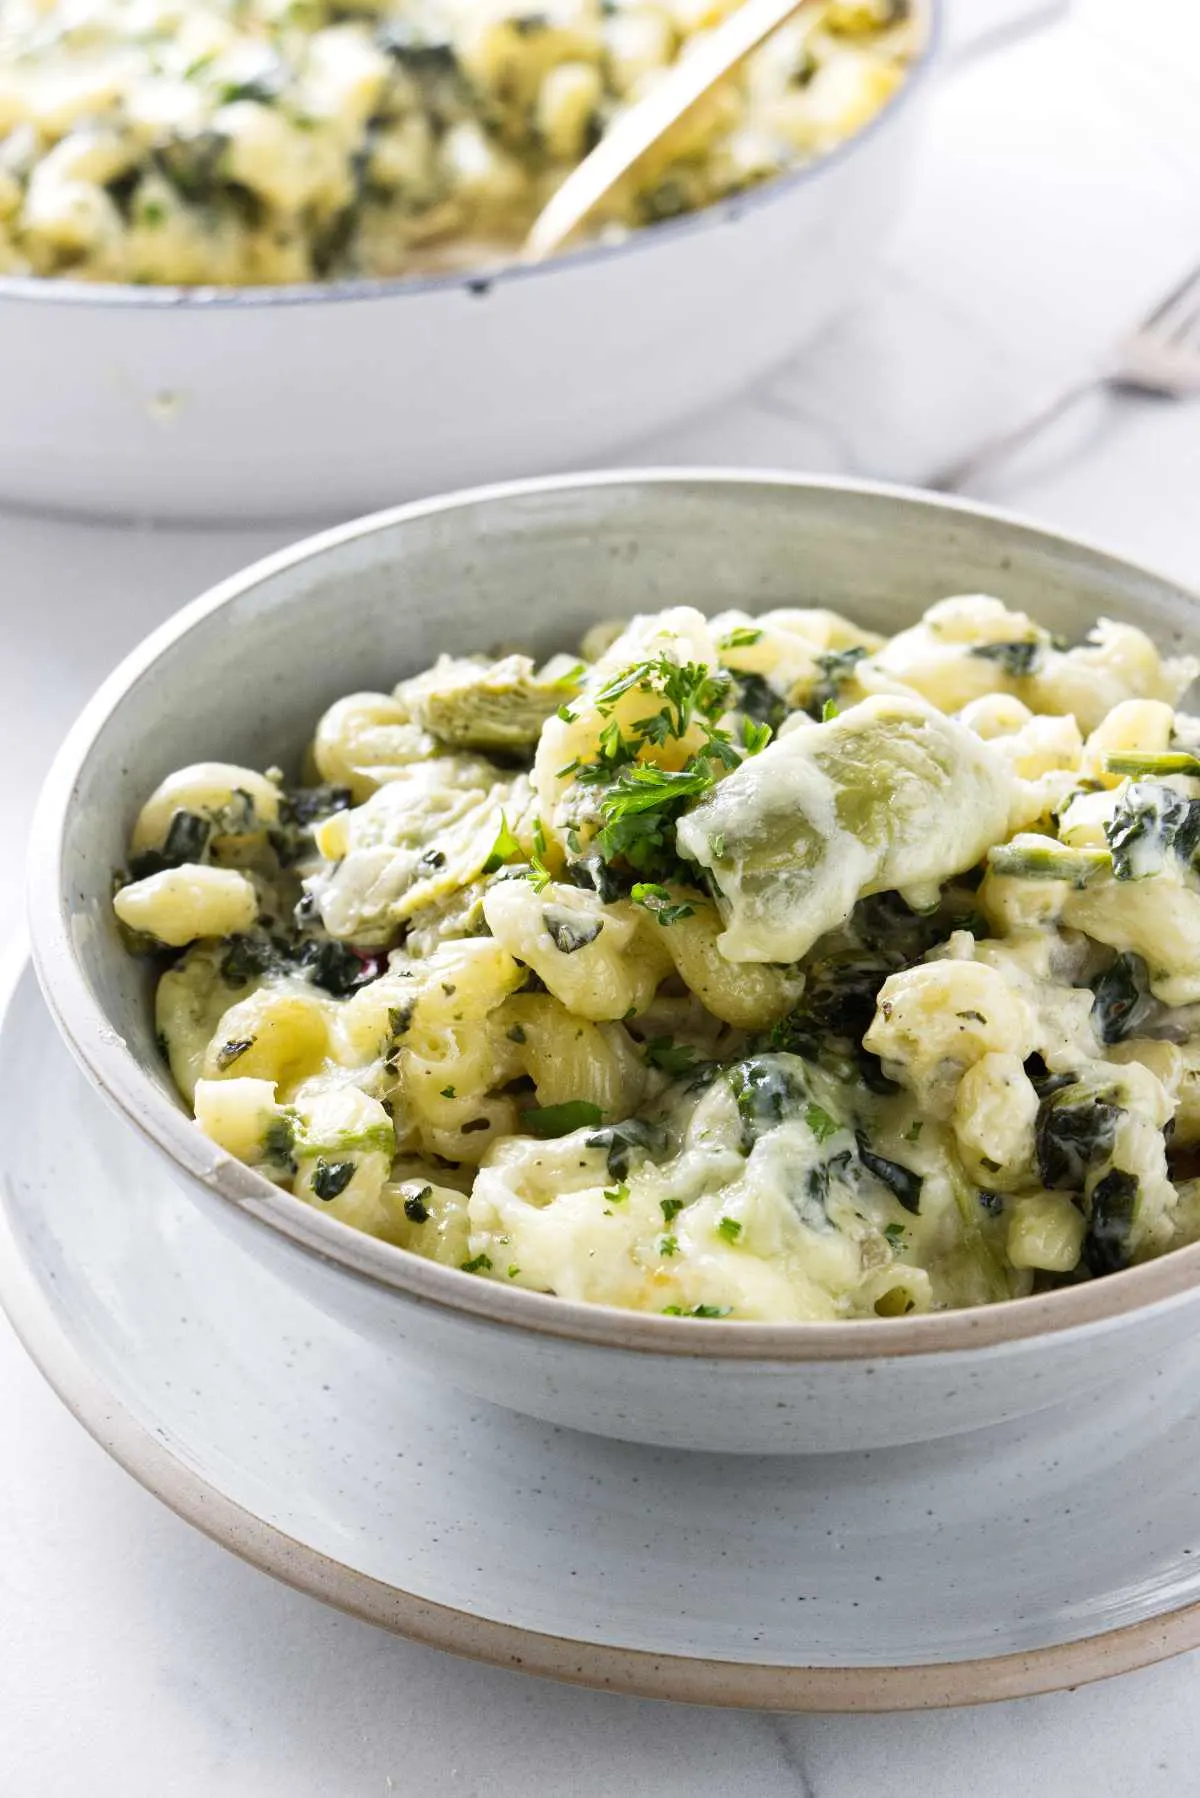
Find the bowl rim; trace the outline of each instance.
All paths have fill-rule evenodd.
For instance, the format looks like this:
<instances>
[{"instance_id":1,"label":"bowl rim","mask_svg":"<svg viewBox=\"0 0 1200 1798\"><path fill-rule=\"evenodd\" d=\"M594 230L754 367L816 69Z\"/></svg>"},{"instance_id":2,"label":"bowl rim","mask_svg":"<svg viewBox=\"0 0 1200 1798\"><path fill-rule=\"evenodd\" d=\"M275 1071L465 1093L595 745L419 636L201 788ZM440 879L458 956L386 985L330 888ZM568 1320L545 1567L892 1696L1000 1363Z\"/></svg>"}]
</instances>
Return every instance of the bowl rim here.
<instances>
[{"instance_id":1,"label":"bowl rim","mask_svg":"<svg viewBox=\"0 0 1200 1798\"><path fill-rule=\"evenodd\" d=\"M686 467L606 470L491 484L403 504L324 530L262 558L207 590L151 631L106 678L68 731L41 789L30 834L27 897L33 963L53 1020L89 1079L134 1129L171 1161L198 1199L234 1207L297 1248L369 1284L484 1323L607 1348L705 1358L787 1363L864 1360L978 1349L1112 1322L1144 1308L1185 1303L1200 1284L1200 1241L1092 1282L1033 1297L904 1318L785 1323L679 1318L569 1300L485 1280L409 1253L330 1218L220 1150L136 1059L93 996L75 951L63 864L64 838L78 779L107 721L163 654L203 620L275 576L356 541L416 520L532 497L624 486L762 488L819 495L839 493L994 522L1049 553L1082 553L1116 573L1151 580L1193 604L1196 597L1177 582L1072 534L1048 530L1006 510L889 483L772 470Z\"/></svg>"},{"instance_id":2,"label":"bowl rim","mask_svg":"<svg viewBox=\"0 0 1200 1798\"><path fill-rule=\"evenodd\" d=\"M613 243L589 242L536 263L504 262L493 268L483 265L444 274L357 278L328 282L300 282L269 286L140 285L83 281L40 276L0 275L0 306L10 303L88 306L92 308L205 312L395 299L455 290L476 299L487 296L493 288L534 279L559 271L607 263L644 248L666 244L678 237L736 224L746 213L760 210L819 177L829 167L843 163L877 135L924 88L938 59L944 34L945 0L914 0L918 15L918 41L902 82L863 127L818 156L736 195L728 196L676 219L666 219L638 228Z\"/></svg>"}]
</instances>

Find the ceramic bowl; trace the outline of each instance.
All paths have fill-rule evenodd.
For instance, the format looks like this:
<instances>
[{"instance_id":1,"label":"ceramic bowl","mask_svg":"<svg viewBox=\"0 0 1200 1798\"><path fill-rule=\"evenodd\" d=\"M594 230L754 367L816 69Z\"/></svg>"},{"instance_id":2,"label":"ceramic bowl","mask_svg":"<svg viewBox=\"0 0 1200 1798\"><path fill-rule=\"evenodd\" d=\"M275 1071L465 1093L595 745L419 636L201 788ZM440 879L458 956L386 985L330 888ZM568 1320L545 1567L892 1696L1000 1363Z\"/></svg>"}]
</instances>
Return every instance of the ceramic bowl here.
<instances>
[{"instance_id":1,"label":"ceramic bowl","mask_svg":"<svg viewBox=\"0 0 1200 1798\"><path fill-rule=\"evenodd\" d=\"M598 463L610 453L740 391L840 313L868 285L907 193L935 55L941 0L920 0L929 29L907 79L869 127L821 160L690 217L652 226L613 246L589 246L536 267L479 275L238 290L164 289L0 277L0 498L26 504L122 516L216 519L337 517L471 482Z\"/></svg>"},{"instance_id":2,"label":"ceramic bowl","mask_svg":"<svg viewBox=\"0 0 1200 1798\"><path fill-rule=\"evenodd\" d=\"M779 476L673 472L584 476L487 489L389 511L309 540L222 584L159 628L106 682L71 732L50 775L34 826L30 920L37 971L58 1026L95 1085L168 1159L189 1192L227 1228L231 1253L248 1252L361 1334L406 1353L469 1392L545 1419L619 1437L677 1446L760 1452L857 1448L923 1440L1031 1413L1102 1384L1200 1328L1200 1245L1083 1286L992 1307L896 1320L780 1325L635 1315L503 1287L423 1260L345 1228L226 1156L190 1122L155 1049L149 972L121 949L110 909L111 882L141 800L169 770L214 755L263 767L298 756L322 707L347 690L385 686L445 651L465 652L507 637L540 654L573 645L592 620L687 601L705 609L824 603L886 633L902 627L933 599L960 591L990 591L1073 637L1105 613L1140 623L1164 646L1191 636L1194 599L1165 580L1078 543L983 509L881 487Z\"/></svg>"}]
</instances>

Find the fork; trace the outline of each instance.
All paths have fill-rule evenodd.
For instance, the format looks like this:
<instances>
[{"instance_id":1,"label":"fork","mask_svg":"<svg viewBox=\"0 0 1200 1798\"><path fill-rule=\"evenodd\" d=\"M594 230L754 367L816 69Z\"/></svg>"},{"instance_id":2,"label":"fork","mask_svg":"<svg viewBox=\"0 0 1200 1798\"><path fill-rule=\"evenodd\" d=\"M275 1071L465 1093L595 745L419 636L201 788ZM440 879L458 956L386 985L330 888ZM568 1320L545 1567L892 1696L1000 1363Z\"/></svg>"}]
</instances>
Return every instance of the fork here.
<instances>
[{"instance_id":1,"label":"fork","mask_svg":"<svg viewBox=\"0 0 1200 1798\"><path fill-rule=\"evenodd\" d=\"M1200 268L1198 264L1168 295L1083 378L1050 398L1020 425L1001 432L933 473L923 484L932 491L958 491L1027 442L1089 394L1102 389L1180 399L1200 392Z\"/></svg>"}]
</instances>

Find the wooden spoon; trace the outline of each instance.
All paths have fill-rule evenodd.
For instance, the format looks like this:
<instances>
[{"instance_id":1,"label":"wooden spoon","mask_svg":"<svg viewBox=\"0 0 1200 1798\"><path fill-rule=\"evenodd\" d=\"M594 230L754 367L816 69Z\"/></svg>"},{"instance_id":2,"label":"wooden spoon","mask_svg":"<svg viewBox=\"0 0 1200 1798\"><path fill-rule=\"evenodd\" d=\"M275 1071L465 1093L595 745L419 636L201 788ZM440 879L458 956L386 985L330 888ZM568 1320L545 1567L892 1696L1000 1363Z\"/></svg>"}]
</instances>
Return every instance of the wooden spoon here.
<instances>
[{"instance_id":1,"label":"wooden spoon","mask_svg":"<svg viewBox=\"0 0 1200 1798\"><path fill-rule=\"evenodd\" d=\"M533 223L521 251L521 262L537 263L557 252L613 188L686 112L779 27L815 0L746 0L656 82L649 93L620 118L560 186Z\"/></svg>"}]
</instances>

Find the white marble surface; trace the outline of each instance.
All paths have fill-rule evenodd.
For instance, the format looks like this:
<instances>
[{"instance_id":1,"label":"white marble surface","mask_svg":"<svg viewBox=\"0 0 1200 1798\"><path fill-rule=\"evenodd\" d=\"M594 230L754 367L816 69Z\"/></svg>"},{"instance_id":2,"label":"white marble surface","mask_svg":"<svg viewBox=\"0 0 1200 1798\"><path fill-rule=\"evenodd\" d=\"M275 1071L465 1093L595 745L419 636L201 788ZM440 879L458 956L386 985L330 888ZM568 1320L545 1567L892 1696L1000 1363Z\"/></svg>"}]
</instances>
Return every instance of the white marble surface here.
<instances>
[{"instance_id":1,"label":"white marble surface","mask_svg":"<svg viewBox=\"0 0 1200 1798\"><path fill-rule=\"evenodd\" d=\"M702 1791L850 1798L902 1782L930 1798L1004 1798L1026 1789L1049 1798L1174 1798L1200 1790L1200 1656L1087 1690L970 1712L872 1718L778 1718L684 1710L562 1689L450 1660L331 1613L241 1565L158 1507L100 1453L52 1398L0 1321L0 1798L385 1798L386 1793L657 1797ZM920 188L878 294L821 344L737 406L626 458L848 469L911 480L1076 372L1200 251L1200 8L1191 0L1084 0L1037 35L973 54L966 37L1015 0L956 0L957 65L940 92ZM0 516L0 752L9 776L0 789L0 837L13 859L23 838L38 777L78 705L117 656L175 604L292 532L160 533ZM986 496L1102 540L1200 585L1200 407L1097 399L992 483ZM17 881L0 875L0 935L18 927Z\"/></svg>"}]
</instances>

